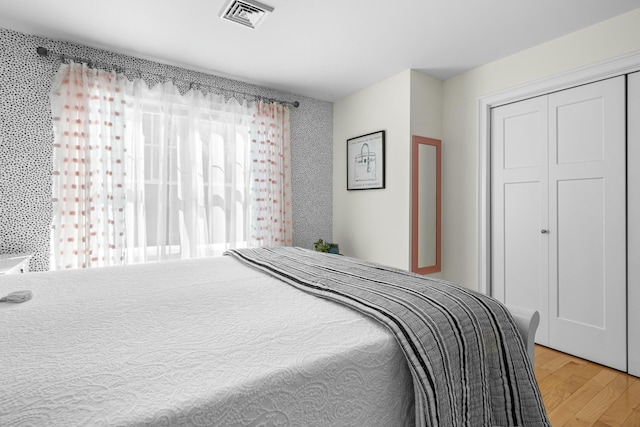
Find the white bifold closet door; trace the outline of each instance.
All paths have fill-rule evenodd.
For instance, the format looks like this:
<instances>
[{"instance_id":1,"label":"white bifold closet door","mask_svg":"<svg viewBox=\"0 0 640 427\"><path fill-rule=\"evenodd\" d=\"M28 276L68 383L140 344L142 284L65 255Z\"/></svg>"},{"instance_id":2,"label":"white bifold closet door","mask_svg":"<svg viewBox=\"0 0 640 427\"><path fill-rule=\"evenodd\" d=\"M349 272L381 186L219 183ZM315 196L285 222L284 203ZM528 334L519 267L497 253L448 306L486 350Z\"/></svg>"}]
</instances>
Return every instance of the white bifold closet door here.
<instances>
[{"instance_id":1,"label":"white bifold closet door","mask_svg":"<svg viewBox=\"0 0 640 427\"><path fill-rule=\"evenodd\" d=\"M625 77L619 77L574 88L492 109L492 202L492 295L506 303L535 309L541 313L541 322L537 336L538 343L622 370L627 370L626 325L626 248Z\"/></svg>"},{"instance_id":2,"label":"white bifold closet door","mask_svg":"<svg viewBox=\"0 0 640 427\"><path fill-rule=\"evenodd\" d=\"M548 346L548 294L549 240L540 230L548 228L548 102L547 95L492 109L491 142L491 295L504 303L536 310L540 313L540 322L536 335L536 342Z\"/></svg>"},{"instance_id":3,"label":"white bifold closet door","mask_svg":"<svg viewBox=\"0 0 640 427\"><path fill-rule=\"evenodd\" d=\"M628 208L628 306L628 373L640 377L640 72L628 75L628 133L627 152Z\"/></svg>"}]
</instances>

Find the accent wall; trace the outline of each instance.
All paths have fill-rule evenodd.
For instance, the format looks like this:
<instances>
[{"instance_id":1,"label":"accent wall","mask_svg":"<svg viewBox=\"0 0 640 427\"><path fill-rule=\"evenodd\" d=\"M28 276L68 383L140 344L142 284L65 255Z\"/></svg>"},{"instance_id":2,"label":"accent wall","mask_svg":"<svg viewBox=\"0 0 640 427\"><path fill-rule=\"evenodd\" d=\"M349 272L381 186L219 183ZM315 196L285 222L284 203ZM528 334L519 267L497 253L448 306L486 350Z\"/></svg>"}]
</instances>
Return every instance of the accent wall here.
<instances>
[{"instance_id":1,"label":"accent wall","mask_svg":"<svg viewBox=\"0 0 640 427\"><path fill-rule=\"evenodd\" d=\"M41 46L56 52L143 71L142 77L150 84L156 84L159 79L144 72L182 79L269 98L300 101L300 108L291 108L292 207L293 211L293 245L310 248L318 238L327 238L332 233L332 161L333 103L317 100L221 77L64 42L38 37L0 28L0 254L31 252L35 254L30 266L31 270L47 270L49 263L50 222L52 213L51 194L52 147L53 137L49 99L50 83L58 67L59 61L38 57L36 47Z\"/></svg>"}]
</instances>

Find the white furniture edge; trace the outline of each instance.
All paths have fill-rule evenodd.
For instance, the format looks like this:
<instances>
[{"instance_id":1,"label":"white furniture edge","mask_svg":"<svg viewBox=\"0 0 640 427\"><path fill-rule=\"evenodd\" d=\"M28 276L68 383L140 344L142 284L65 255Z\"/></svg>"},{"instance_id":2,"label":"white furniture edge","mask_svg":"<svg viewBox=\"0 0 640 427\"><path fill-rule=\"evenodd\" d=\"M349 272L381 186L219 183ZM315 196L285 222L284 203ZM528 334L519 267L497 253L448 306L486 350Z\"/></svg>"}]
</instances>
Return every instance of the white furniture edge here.
<instances>
[{"instance_id":1,"label":"white furniture edge","mask_svg":"<svg viewBox=\"0 0 640 427\"><path fill-rule=\"evenodd\" d=\"M538 312L530 309L514 306L506 306L513 317L516 325L525 345L529 359L533 366L534 358L535 336L540 320L540 316Z\"/></svg>"},{"instance_id":2,"label":"white furniture edge","mask_svg":"<svg viewBox=\"0 0 640 427\"><path fill-rule=\"evenodd\" d=\"M28 271L28 263L34 254L32 253L10 253L8 254L0 254L0 275L13 273L18 272L21 266L24 264Z\"/></svg>"},{"instance_id":3,"label":"white furniture edge","mask_svg":"<svg viewBox=\"0 0 640 427\"><path fill-rule=\"evenodd\" d=\"M477 288L479 292L490 295L491 289L490 222L490 109L500 105L600 80L634 72L640 70L640 51L621 56L586 66L564 73L479 98L479 137L478 166L478 274Z\"/></svg>"}]
</instances>

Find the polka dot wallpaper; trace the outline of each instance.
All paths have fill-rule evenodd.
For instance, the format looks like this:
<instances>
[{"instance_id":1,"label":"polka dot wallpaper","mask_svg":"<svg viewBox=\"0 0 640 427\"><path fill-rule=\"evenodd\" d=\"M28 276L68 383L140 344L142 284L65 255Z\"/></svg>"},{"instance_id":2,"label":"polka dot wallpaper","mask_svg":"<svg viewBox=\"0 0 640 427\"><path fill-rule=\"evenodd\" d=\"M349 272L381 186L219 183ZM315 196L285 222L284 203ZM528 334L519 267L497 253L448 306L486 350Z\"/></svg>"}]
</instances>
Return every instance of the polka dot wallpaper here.
<instances>
[{"instance_id":1,"label":"polka dot wallpaper","mask_svg":"<svg viewBox=\"0 0 640 427\"><path fill-rule=\"evenodd\" d=\"M143 73L151 73L231 90L254 94L259 96L300 102L300 108L291 108L291 138L294 245L311 248L318 238L330 239L332 231L332 148L333 104L251 84L65 42L61 42L0 28L0 254L33 252L30 269L36 271L49 269L50 224L52 215L51 192L52 148L53 139L49 94L51 80L59 65L59 60L40 57L35 51L39 45L51 51L142 71L142 77L150 84L157 83L161 78Z\"/></svg>"}]
</instances>

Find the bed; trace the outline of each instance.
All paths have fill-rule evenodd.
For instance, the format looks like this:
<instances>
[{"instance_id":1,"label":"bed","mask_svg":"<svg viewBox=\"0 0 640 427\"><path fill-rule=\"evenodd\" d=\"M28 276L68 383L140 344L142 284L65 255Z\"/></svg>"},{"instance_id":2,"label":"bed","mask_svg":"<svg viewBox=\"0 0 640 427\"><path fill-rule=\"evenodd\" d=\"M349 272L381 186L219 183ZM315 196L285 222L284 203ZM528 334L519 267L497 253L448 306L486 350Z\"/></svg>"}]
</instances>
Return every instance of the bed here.
<instances>
[{"instance_id":1,"label":"bed","mask_svg":"<svg viewBox=\"0 0 640 427\"><path fill-rule=\"evenodd\" d=\"M293 248L278 248L230 251L228 256L106 268L35 273L0 277L0 296L22 289L32 290L33 299L20 304L0 303L0 426L73 426L96 425L125 426L279 426L548 425L525 345L509 312L491 299L443 282L347 257ZM386 318L384 303L369 304L339 287L348 276L348 286L362 293L368 284L384 283L395 290L409 284L415 289L427 286L447 300L458 293L492 306L491 317L501 324L493 331L482 336L475 357L471 335L480 336L478 328L452 317L448 322L465 331L457 344L441 332L425 331L427 347L439 348L445 360L421 359L415 343L397 335L410 324L393 316ZM452 348L462 344L468 366L458 374ZM443 308L425 323L427 330L446 313ZM465 303L464 310L470 320L482 318ZM442 389L442 384L453 379L460 390ZM378 288L365 290L376 299L383 298ZM398 304L397 297L390 295L388 304ZM428 373L415 372L426 365ZM480 383L468 380L472 376L480 378ZM525 322L523 331L532 324Z\"/></svg>"}]
</instances>

